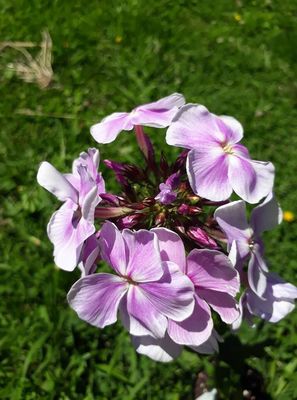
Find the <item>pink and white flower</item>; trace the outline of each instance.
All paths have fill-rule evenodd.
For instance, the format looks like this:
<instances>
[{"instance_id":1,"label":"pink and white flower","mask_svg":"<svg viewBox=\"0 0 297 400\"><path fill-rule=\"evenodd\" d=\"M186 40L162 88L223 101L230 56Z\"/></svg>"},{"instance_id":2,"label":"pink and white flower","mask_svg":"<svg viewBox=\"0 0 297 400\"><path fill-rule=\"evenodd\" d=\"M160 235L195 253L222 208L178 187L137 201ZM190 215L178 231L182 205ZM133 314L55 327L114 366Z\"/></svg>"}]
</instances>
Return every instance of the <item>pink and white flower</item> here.
<instances>
[{"instance_id":1,"label":"pink and white flower","mask_svg":"<svg viewBox=\"0 0 297 400\"><path fill-rule=\"evenodd\" d=\"M117 321L118 310L120 310L122 321L127 330L134 336L151 336L159 339L164 338L168 325L168 318L177 321L182 321L192 314L194 306L193 285L189 278L183 274L175 263L170 261L162 261L158 244L158 239L155 233L144 230L135 232L125 229L121 232L110 222L106 222L103 226L100 233L100 244L102 257L110 266L116 274L102 273L97 273L83 277L74 284L68 294L68 300L70 305L77 313L80 318L101 329Z\"/></svg>"},{"instance_id":2,"label":"pink and white flower","mask_svg":"<svg viewBox=\"0 0 297 400\"><path fill-rule=\"evenodd\" d=\"M37 176L37 180L39 184L53 194L60 200L65 202L60 209L53 214L48 224L47 230L49 238L54 245L54 256L56 265L62 269L69 271L73 270L79 262L81 250L85 241L95 232L94 219L95 206L101 201L99 194L105 191L104 181L101 175L97 171L99 160L99 152L95 149L89 149L88 153L81 153L80 157L74 161L72 174L62 174L58 171L48 162L44 162L40 165Z\"/></svg>"},{"instance_id":3,"label":"pink and white flower","mask_svg":"<svg viewBox=\"0 0 297 400\"><path fill-rule=\"evenodd\" d=\"M242 270L242 266L245 261L249 259L248 270L247 274L249 287L259 296L262 297L266 289L268 268L264 259L264 247L261 238L262 233L275 227L282 221L282 212L273 194L271 192L262 203L254 208L251 214L250 224L248 224L246 216L246 204L241 200L229 203L218 208L215 212L214 216L220 226L227 236L228 242L229 257L239 270Z\"/></svg>"},{"instance_id":4,"label":"pink and white flower","mask_svg":"<svg viewBox=\"0 0 297 400\"><path fill-rule=\"evenodd\" d=\"M221 201L228 199L233 191L246 201L250 203L256 203L269 194L272 190L274 178L274 166L270 163L251 160L247 149L242 145L237 143L243 138L243 128L237 120L229 116L217 116L211 113L203 105L187 104L180 109L167 131L166 140L169 145L179 146L190 150L187 160L187 170L189 181L193 190L197 195L210 200Z\"/></svg>"}]
</instances>

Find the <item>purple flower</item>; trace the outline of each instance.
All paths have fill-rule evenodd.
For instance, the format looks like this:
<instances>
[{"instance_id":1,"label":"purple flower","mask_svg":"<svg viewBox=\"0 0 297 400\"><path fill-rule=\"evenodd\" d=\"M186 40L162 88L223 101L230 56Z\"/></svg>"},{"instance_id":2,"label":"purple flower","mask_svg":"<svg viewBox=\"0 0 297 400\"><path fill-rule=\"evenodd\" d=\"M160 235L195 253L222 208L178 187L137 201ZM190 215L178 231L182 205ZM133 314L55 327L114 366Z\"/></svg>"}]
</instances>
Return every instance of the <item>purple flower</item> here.
<instances>
[{"instance_id":1,"label":"purple flower","mask_svg":"<svg viewBox=\"0 0 297 400\"><path fill-rule=\"evenodd\" d=\"M214 216L220 226L227 236L228 242L228 249L230 252L229 256L233 263L240 269L245 261L249 258L248 271L248 283L251 289L259 296L263 296L266 289L267 280L266 273L268 269L263 257L264 249L261 238L261 234L265 231L270 230L279 224L282 219L282 213L274 196L271 192L262 203L253 209L249 225L246 218L246 208L245 203L241 200L230 203L219 207L215 212Z\"/></svg>"},{"instance_id":2,"label":"purple flower","mask_svg":"<svg viewBox=\"0 0 297 400\"><path fill-rule=\"evenodd\" d=\"M186 259L183 243L179 236L175 233L165 228L157 228L150 230L158 236L162 262L171 262L179 266L180 270L191 280L195 288L195 305L192 314L182 321L176 321L168 316L168 322L167 335L160 341L155 341L145 335L132 340L138 351L149 356L154 359L160 359L162 361L168 361L176 356L180 350L178 346L187 345L199 352L215 350L217 344L214 335L210 306L219 314L224 322L231 323L238 318L239 314L234 296L239 291L239 282L238 275L227 256L215 250L192 250Z\"/></svg>"},{"instance_id":3,"label":"purple flower","mask_svg":"<svg viewBox=\"0 0 297 400\"><path fill-rule=\"evenodd\" d=\"M91 127L91 134L98 143L109 143L115 140L120 132L124 130L128 131L132 130L134 126L139 125L161 128L167 127L171 122L178 110L178 108L185 104L185 99L181 94L175 93L155 102L142 105L137 107L129 113L125 112L116 112L104 118L101 122L96 124Z\"/></svg>"},{"instance_id":4,"label":"purple flower","mask_svg":"<svg viewBox=\"0 0 297 400\"><path fill-rule=\"evenodd\" d=\"M37 178L38 183L54 195L60 200L65 202L61 208L53 214L48 224L47 230L49 238L54 245L54 253L55 263L61 268L65 270L70 271L74 269L78 263L80 256L81 250L85 240L91 236L95 231L94 222L94 213L96 205L101 201L99 195L104 189L104 182L102 177L97 171L99 160L99 151L94 149L89 149L89 153L81 153L80 158L74 161L72 174L62 174L53 167L50 163L46 162L41 163L38 171Z\"/></svg>"},{"instance_id":5,"label":"purple flower","mask_svg":"<svg viewBox=\"0 0 297 400\"><path fill-rule=\"evenodd\" d=\"M164 182L166 183L161 183L159 186L160 192L155 198L155 199L164 204L169 204L175 201L177 197L177 193L174 191L178 186L180 177L180 173L175 173L168 177L168 179Z\"/></svg>"},{"instance_id":6,"label":"purple flower","mask_svg":"<svg viewBox=\"0 0 297 400\"><path fill-rule=\"evenodd\" d=\"M252 316L257 316L270 322L277 323L295 308L294 301L297 297L297 287L284 281L276 274L269 273L267 276L267 285L262 298L249 289L246 290L241 297L241 317L237 320L233 326L234 329L238 329L243 319L247 319L250 324L252 320Z\"/></svg>"},{"instance_id":7,"label":"purple flower","mask_svg":"<svg viewBox=\"0 0 297 400\"><path fill-rule=\"evenodd\" d=\"M155 233L144 230L133 232L127 229L120 232L112 222L106 222L103 226L100 233L100 244L102 257L111 267L117 275L105 273L98 273L83 277L74 284L68 294L68 300L70 305L77 313L80 318L95 326L102 328L113 323L117 320L118 308L124 325L133 336L152 336L156 338L164 338L168 324L168 318L178 322L190 316L194 308L193 289L193 284L180 270L178 266L172 262L161 260L160 251L158 245L158 239Z\"/></svg>"},{"instance_id":8,"label":"purple flower","mask_svg":"<svg viewBox=\"0 0 297 400\"><path fill-rule=\"evenodd\" d=\"M217 116L211 113L202 105L189 104L182 107L175 117L167 131L166 140L168 144L183 147L191 150L188 155L187 162L187 172L192 189L197 195L213 201L221 201L229 198L233 190L243 199L250 203L257 203L262 198L268 195L272 190L274 178L274 166L270 163L251 160L247 149L239 143L243 136L243 128L237 120L229 116Z\"/></svg>"}]
</instances>

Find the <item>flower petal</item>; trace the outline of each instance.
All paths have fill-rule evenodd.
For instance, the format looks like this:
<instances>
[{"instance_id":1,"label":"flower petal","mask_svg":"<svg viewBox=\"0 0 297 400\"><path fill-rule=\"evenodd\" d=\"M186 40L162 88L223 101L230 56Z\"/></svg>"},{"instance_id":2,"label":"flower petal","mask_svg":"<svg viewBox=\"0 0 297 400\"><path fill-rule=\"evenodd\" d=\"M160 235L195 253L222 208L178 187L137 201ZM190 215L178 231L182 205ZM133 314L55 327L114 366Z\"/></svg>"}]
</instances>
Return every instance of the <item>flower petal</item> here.
<instances>
[{"instance_id":1,"label":"flower petal","mask_svg":"<svg viewBox=\"0 0 297 400\"><path fill-rule=\"evenodd\" d=\"M161 262L164 269L164 274L158 282L145 283L141 284L141 288L146 297L148 298L151 303L159 312L175 321L182 321L192 314L194 306L194 286L188 277L182 273L177 265L169 261Z\"/></svg>"},{"instance_id":2,"label":"flower petal","mask_svg":"<svg viewBox=\"0 0 297 400\"><path fill-rule=\"evenodd\" d=\"M77 206L75 205L69 200L57 211L52 216L48 224L47 231L48 229L48 235L51 241L54 245L54 256L56 265L65 270L72 271L78 263L82 246L85 240L93 234L95 230L95 227L87 221L82 218L78 219L75 216L75 210Z\"/></svg>"},{"instance_id":3,"label":"flower petal","mask_svg":"<svg viewBox=\"0 0 297 400\"><path fill-rule=\"evenodd\" d=\"M162 261L171 261L178 265L183 273L185 273L186 267L186 262L185 249L182 240L178 234L168 229L164 228L154 228L150 230L157 235L159 241L159 245L161 256Z\"/></svg>"},{"instance_id":4,"label":"flower petal","mask_svg":"<svg viewBox=\"0 0 297 400\"><path fill-rule=\"evenodd\" d=\"M187 260L187 274L194 284L199 293L200 289L204 289L227 293L233 296L235 296L239 289L239 279L238 274L228 257L217 250L199 249L194 249L189 254Z\"/></svg>"},{"instance_id":5,"label":"flower petal","mask_svg":"<svg viewBox=\"0 0 297 400\"><path fill-rule=\"evenodd\" d=\"M156 281L160 279L163 274L163 270L161 264L161 259L157 237L154 233L146 230L140 230L136 232L126 229L124 229L122 233L126 245L128 261L126 272L127 276L131 277L134 281L139 283L142 282Z\"/></svg>"},{"instance_id":6,"label":"flower petal","mask_svg":"<svg viewBox=\"0 0 297 400\"><path fill-rule=\"evenodd\" d=\"M293 298L289 298L275 297L273 293L274 284L270 282L270 279L268 279L268 285L265 294L265 299L258 297L252 290L247 290L246 294L247 304L249 309L251 313L270 322L275 323L279 322L283 318L294 309L295 305L294 306Z\"/></svg>"},{"instance_id":7,"label":"flower petal","mask_svg":"<svg viewBox=\"0 0 297 400\"><path fill-rule=\"evenodd\" d=\"M253 209L251 216L251 225L256 235L259 236L265 231L270 230L277 226L277 225L281 223L282 219L282 212L279 206L273 193L270 193L263 202Z\"/></svg>"},{"instance_id":8,"label":"flower petal","mask_svg":"<svg viewBox=\"0 0 297 400\"><path fill-rule=\"evenodd\" d=\"M220 316L223 322L230 324L237 320L240 315L237 302L233 297L228 294L228 292L224 293L212 290L198 288L195 292L208 303Z\"/></svg>"},{"instance_id":9,"label":"flower petal","mask_svg":"<svg viewBox=\"0 0 297 400\"><path fill-rule=\"evenodd\" d=\"M96 268L96 260L98 259L99 255L99 247L98 240L95 234L94 234L88 238L85 242L82 249L80 260L80 262L78 266L82 273L82 277L93 273Z\"/></svg>"},{"instance_id":10,"label":"flower petal","mask_svg":"<svg viewBox=\"0 0 297 400\"><path fill-rule=\"evenodd\" d=\"M233 155L229 155L229 177L233 190L244 200L252 204L259 202L261 198L265 197L272 191L274 179L274 166L270 163L251 160Z\"/></svg>"},{"instance_id":11,"label":"flower petal","mask_svg":"<svg viewBox=\"0 0 297 400\"><path fill-rule=\"evenodd\" d=\"M147 295L146 291L142 289L143 284L138 286L134 285L129 285L129 288L127 296L127 310L128 314L135 318L137 322L145 328L153 336L157 338L164 338L167 327L167 319L155 306ZM138 336L138 335L142 336L144 331L135 331L132 324L129 331L130 334Z\"/></svg>"},{"instance_id":12,"label":"flower petal","mask_svg":"<svg viewBox=\"0 0 297 400\"><path fill-rule=\"evenodd\" d=\"M81 319L97 327L102 328L117 321L117 313L120 301L127 291L128 285L123 279L114 275L104 273L100 273L87 276L80 279L72 286L67 296L68 301L70 305L76 312Z\"/></svg>"},{"instance_id":13,"label":"flower petal","mask_svg":"<svg viewBox=\"0 0 297 400\"><path fill-rule=\"evenodd\" d=\"M92 225L94 222L95 209L99 202L100 202L100 198L98 195L98 189L96 185L92 187L92 188L86 195L83 202L81 210L83 218L90 222Z\"/></svg>"},{"instance_id":14,"label":"flower petal","mask_svg":"<svg viewBox=\"0 0 297 400\"><path fill-rule=\"evenodd\" d=\"M129 118L129 113L123 112L116 112L104 118L101 122L96 124L91 127L91 134L95 140L99 143L110 143L114 141L122 130L132 130L134 125L130 123Z\"/></svg>"},{"instance_id":15,"label":"flower petal","mask_svg":"<svg viewBox=\"0 0 297 400\"><path fill-rule=\"evenodd\" d=\"M182 347L171 340L167 333L164 338L156 339L150 336L131 336L132 342L138 353L145 355L149 357L155 361L164 362L169 362L178 357L182 351Z\"/></svg>"},{"instance_id":16,"label":"flower petal","mask_svg":"<svg viewBox=\"0 0 297 400\"><path fill-rule=\"evenodd\" d=\"M222 115L218 117L219 122L217 122L221 130L224 132L226 140L228 143L233 144L239 142L243 137L243 128L239 121L238 121L234 118L235 117Z\"/></svg>"},{"instance_id":17,"label":"flower petal","mask_svg":"<svg viewBox=\"0 0 297 400\"><path fill-rule=\"evenodd\" d=\"M178 108L185 104L185 99L181 94L175 93L171 95L152 103L145 104L138 107L130 113L132 125L141 125L155 127L159 128L166 127L169 125L175 116L178 110Z\"/></svg>"},{"instance_id":18,"label":"flower petal","mask_svg":"<svg viewBox=\"0 0 297 400\"><path fill-rule=\"evenodd\" d=\"M255 245L253 250L251 253L251 257L248 266L248 282L250 287L259 297L263 296L266 289L267 284L267 280L266 273L268 269L262 255L258 245Z\"/></svg>"},{"instance_id":19,"label":"flower petal","mask_svg":"<svg viewBox=\"0 0 297 400\"><path fill-rule=\"evenodd\" d=\"M232 192L232 188L229 182L228 173L228 158L224 152L219 148L214 147L207 151L204 149L194 149L189 152L187 160L187 172L190 184L193 190L198 196L215 201L222 201L228 199Z\"/></svg>"},{"instance_id":20,"label":"flower petal","mask_svg":"<svg viewBox=\"0 0 297 400\"><path fill-rule=\"evenodd\" d=\"M101 251L103 259L120 275L125 275L127 266L128 260L127 252L125 242L123 238L121 233L115 225L109 221L106 221L102 227L100 233L99 244Z\"/></svg>"},{"instance_id":21,"label":"flower petal","mask_svg":"<svg viewBox=\"0 0 297 400\"><path fill-rule=\"evenodd\" d=\"M216 209L214 216L220 226L226 234L228 239L229 244L231 244L233 240L248 240L251 236L252 233L249 227L246 216L246 210L245 201L239 200L221 206Z\"/></svg>"},{"instance_id":22,"label":"flower petal","mask_svg":"<svg viewBox=\"0 0 297 400\"><path fill-rule=\"evenodd\" d=\"M193 312L190 317L180 322L175 322L169 319L168 326L168 333L172 340L178 344L198 346L204 342L210 337L213 327L213 322L211 316L211 312L209 307L206 302L195 295L195 306Z\"/></svg>"},{"instance_id":23,"label":"flower petal","mask_svg":"<svg viewBox=\"0 0 297 400\"><path fill-rule=\"evenodd\" d=\"M45 161L41 163L38 171L37 178L38 183L47 190L51 193L55 195L59 200L64 201L70 199L74 202L77 202L77 192L74 188L64 176L54 167L49 163Z\"/></svg>"},{"instance_id":24,"label":"flower petal","mask_svg":"<svg viewBox=\"0 0 297 400\"><path fill-rule=\"evenodd\" d=\"M190 346L191 348L192 349L197 352L203 354L212 354L219 351L218 342L222 342L223 341L222 339L215 330L214 328L212 332L212 333L208 339L202 344L198 346Z\"/></svg>"},{"instance_id":25,"label":"flower petal","mask_svg":"<svg viewBox=\"0 0 297 400\"><path fill-rule=\"evenodd\" d=\"M207 108L201 105L191 104L187 104L180 109L167 131L166 136L166 142L170 145L191 149L195 148L197 149L202 147L209 146L214 143L223 143L226 138L224 133L220 131L217 121L218 117L208 111Z\"/></svg>"}]
</instances>

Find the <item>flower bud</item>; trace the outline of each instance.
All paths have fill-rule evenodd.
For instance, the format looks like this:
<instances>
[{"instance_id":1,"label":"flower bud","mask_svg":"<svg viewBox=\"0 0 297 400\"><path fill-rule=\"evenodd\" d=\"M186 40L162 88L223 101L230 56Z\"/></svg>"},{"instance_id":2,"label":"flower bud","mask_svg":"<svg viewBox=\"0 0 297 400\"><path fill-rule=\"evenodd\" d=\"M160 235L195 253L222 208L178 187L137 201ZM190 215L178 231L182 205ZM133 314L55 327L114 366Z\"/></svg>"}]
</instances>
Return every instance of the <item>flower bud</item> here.
<instances>
[{"instance_id":1,"label":"flower bud","mask_svg":"<svg viewBox=\"0 0 297 400\"><path fill-rule=\"evenodd\" d=\"M164 212L160 212L155 218L155 224L156 226L161 225L163 225L164 221L165 223L166 217L166 213Z\"/></svg>"},{"instance_id":2,"label":"flower bud","mask_svg":"<svg viewBox=\"0 0 297 400\"><path fill-rule=\"evenodd\" d=\"M96 218L105 219L113 218L122 216L123 215L130 213L132 211L130 208L124 207L97 207L95 210L95 216Z\"/></svg>"},{"instance_id":3,"label":"flower bud","mask_svg":"<svg viewBox=\"0 0 297 400\"><path fill-rule=\"evenodd\" d=\"M189 237L202 247L206 247L212 249L217 249L218 247L217 243L202 229L198 227L190 227L187 232L188 237Z\"/></svg>"},{"instance_id":4,"label":"flower bud","mask_svg":"<svg viewBox=\"0 0 297 400\"><path fill-rule=\"evenodd\" d=\"M123 229L127 228L130 229L141 222L141 221L145 216L145 214L141 213L136 213L138 214L134 214L126 216L118 220L116 224L117 225L119 229Z\"/></svg>"},{"instance_id":5,"label":"flower bud","mask_svg":"<svg viewBox=\"0 0 297 400\"><path fill-rule=\"evenodd\" d=\"M118 206L120 203L118 196L114 195L110 193L102 193L104 194L100 194L101 199L113 205Z\"/></svg>"},{"instance_id":6,"label":"flower bud","mask_svg":"<svg viewBox=\"0 0 297 400\"><path fill-rule=\"evenodd\" d=\"M177 212L180 214L185 216L189 214L189 206L186 204L182 204L178 207Z\"/></svg>"}]
</instances>

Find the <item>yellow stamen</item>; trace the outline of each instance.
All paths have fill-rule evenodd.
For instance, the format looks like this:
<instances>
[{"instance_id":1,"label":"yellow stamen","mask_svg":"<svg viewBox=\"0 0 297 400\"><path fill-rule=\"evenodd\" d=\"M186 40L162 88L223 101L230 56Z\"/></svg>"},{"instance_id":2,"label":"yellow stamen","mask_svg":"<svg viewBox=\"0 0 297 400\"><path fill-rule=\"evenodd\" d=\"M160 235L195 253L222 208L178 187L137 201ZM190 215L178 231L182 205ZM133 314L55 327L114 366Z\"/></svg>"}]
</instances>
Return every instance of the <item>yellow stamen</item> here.
<instances>
[{"instance_id":1,"label":"yellow stamen","mask_svg":"<svg viewBox=\"0 0 297 400\"><path fill-rule=\"evenodd\" d=\"M232 146L229 144L227 144L223 146L223 148L224 152L228 154L232 154L234 153L233 150Z\"/></svg>"}]
</instances>

